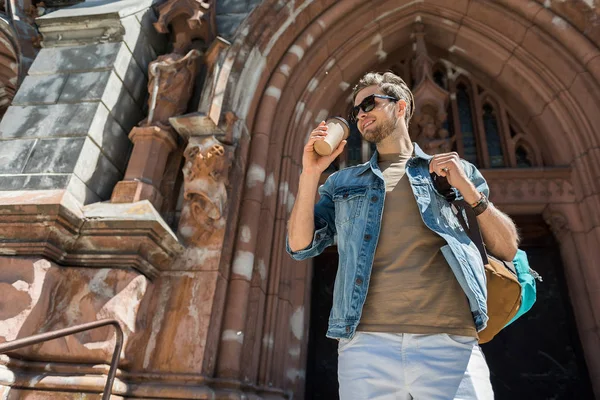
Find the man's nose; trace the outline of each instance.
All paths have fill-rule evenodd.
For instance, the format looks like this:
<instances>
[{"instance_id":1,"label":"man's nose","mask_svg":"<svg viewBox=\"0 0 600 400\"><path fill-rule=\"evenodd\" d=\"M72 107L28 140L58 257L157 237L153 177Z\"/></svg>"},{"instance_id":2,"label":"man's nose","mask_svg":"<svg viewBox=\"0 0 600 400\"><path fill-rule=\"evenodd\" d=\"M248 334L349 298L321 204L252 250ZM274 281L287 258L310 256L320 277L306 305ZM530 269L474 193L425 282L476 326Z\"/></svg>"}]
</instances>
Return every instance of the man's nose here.
<instances>
[{"instance_id":1,"label":"man's nose","mask_svg":"<svg viewBox=\"0 0 600 400\"><path fill-rule=\"evenodd\" d=\"M356 118L357 118L357 120L361 118L362 117L366 117L366 113L367 114L362 108L363 107L359 108L359 111Z\"/></svg>"}]
</instances>

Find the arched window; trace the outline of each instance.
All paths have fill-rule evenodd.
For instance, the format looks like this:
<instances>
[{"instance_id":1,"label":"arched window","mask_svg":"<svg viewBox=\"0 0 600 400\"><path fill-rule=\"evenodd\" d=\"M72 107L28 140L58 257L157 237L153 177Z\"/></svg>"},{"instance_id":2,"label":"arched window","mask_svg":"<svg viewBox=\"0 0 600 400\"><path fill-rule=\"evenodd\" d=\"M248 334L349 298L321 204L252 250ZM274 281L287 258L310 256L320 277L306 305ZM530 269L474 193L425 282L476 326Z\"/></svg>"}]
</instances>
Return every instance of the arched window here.
<instances>
[{"instance_id":1,"label":"arched window","mask_svg":"<svg viewBox=\"0 0 600 400\"><path fill-rule=\"evenodd\" d=\"M447 86L447 78L446 74L443 70L439 69L436 69L433 73L433 79L436 84L446 90L448 89Z\"/></svg>"},{"instance_id":2,"label":"arched window","mask_svg":"<svg viewBox=\"0 0 600 400\"><path fill-rule=\"evenodd\" d=\"M519 141L515 147L516 167L521 168L527 168L532 167L536 165L535 156L531 148L528 144L523 141Z\"/></svg>"},{"instance_id":3,"label":"arched window","mask_svg":"<svg viewBox=\"0 0 600 400\"><path fill-rule=\"evenodd\" d=\"M452 144L443 151L457 151L461 157L481 168L514 168L537 167L543 165L543 158L533 137L527 134L522 125L511 112L509 106L473 76L446 60L438 59L432 69L432 77L434 82L449 93L445 120L439 124L436 139L450 138ZM375 145L364 141L355 126L352 126L348 144L342 158L341 166L349 166L368 161L375 150ZM413 74L412 63L405 60L395 61L389 68L400 76L411 86L410 79ZM418 124L413 122L409 130L412 140L417 140L420 130ZM348 113L352 108L349 96L344 105ZM337 164L332 168L339 168Z\"/></svg>"},{"instance_id":4,"label":"arched window","mask_svg":"<svg viewBox=\"0 0 600 400\"><path fill-rule=\"evenodd\" d=\"M491 168L505 167L504 153L502 145L502 142L498 127L498 122L494 108L488 103L483 104L483 122L487 147Z\"/></svg>"},{"instance_id":5,"label":"arched window","mask_svg":"<svg viewBox=\"0 0 600 400\"><path fill-rule=\"evenodd\" d=\"M471 101L467 86L461 82L457 87L456 97L457 101L459 121L460 130L461 130L464 149L464 153L463 157L468 161L478 166L477 148L477 144L474 127L473 119L473 115L471 107Z\"/></svg>"}]
</instances>

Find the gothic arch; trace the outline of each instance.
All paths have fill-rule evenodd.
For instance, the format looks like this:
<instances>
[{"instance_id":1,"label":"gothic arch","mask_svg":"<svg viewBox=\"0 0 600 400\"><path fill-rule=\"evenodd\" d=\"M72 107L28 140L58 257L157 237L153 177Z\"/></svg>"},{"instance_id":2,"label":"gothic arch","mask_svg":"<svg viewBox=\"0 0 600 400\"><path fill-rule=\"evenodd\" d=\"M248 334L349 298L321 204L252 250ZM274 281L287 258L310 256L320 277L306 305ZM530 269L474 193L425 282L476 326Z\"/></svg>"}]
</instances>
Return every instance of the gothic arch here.
<instances>
[{"instance_id":1,"label":"gothic arch","mask_svg":"<svg viewBox=\"0 0 600 400\"><path fill-rule=\"evenodd\" d=\"M250 319L263 321L251 340L233 340L224 334L219 347L217 374L221 378L254 382L261 388L274 387L301 392L303 338L306 334L305 290L311 279L305 266L291 261L284 252L286 221L294 201L301 164L301 149L311 127L336 107L362 73L375 66L396 49L409 44L412 25L419 18L425 26L431 43L450 52L455 59L474 66L490 77L489 88L510 101L520 121L526 121L525 129L545 136L544 160L551 166L572 166L574 200L570 211L572 231L585 235L592 248L600 248L598 236L590 232L600 232L600 188L594 170L598 163L600 139L593 129L600 125L600 118L592 104L598 104L600 69L586 68L600 53L595 44L568 23L557 24L552 11L534 3L506 0L486 4L484 12L482 2L427 0L400 5L390 0L374 4L357 0L289 3L281 7L276 0L267 0L256 9L240 27L226 57L232 71L223 68L228 83L225 89L224 107L235 111L240 121L235 136L240 144L239 157L247 161L244 186L237 192L241 199L237 224L240 228L233 246L231 275L224 315L223 332L244 332ZM600 346L598 335L585 326L580 332L593 382L600 381ZM590 255L565 259L566 268L572 271L576 281L587 279L584 260ZM261 353L256 364L242 366L242 355L250 350ZM599 323L589 309L581 308L577 320L593 321L596 330ZM600 280L588 282L588 292L572 295L585 296L600 290ZM298 353L286 354L284 348L298 347ZM273 21L269 29L263 29L266 19Z\"/></svg>"}]
</instances>

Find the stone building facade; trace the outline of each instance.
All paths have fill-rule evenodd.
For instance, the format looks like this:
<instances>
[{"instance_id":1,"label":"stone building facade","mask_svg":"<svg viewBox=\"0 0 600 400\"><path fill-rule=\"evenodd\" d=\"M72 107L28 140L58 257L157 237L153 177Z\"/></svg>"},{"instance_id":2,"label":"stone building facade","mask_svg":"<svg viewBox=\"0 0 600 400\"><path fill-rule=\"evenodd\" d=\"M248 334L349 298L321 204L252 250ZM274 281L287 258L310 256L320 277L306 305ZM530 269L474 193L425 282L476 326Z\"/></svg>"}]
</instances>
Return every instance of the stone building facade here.
<instances>
[{"instance_id":1,"label":"stone building facade","mask_svg":"<svg viewBox=\"0 0 600 400\"><path fill-rule=\"evenodd\" d=\"M368 70L392 70L403 76L414 90L417 107L410 134L430 152L455 150L479 166L490 185L492 202L516 219L533 266L545 277L535 309L485 348L498 398L600 398L600 9L594 0L163 0L4 0L0 6L0 343L110 317L119 321L125 336L112 397L122 399L282 399L335 397L335 343L322 338L336 262L335 249L312 261L296 262L287 256L284 245L286 222L294 202L301 166L301 150L310 130L326 116L347 114L353 84ZM5 399L100 398L115 340L114 331L105 327L0 355L0 393ZM347 150L326 173L367 160L373 149L353 132Z\"/></svg>"}]
</instances>

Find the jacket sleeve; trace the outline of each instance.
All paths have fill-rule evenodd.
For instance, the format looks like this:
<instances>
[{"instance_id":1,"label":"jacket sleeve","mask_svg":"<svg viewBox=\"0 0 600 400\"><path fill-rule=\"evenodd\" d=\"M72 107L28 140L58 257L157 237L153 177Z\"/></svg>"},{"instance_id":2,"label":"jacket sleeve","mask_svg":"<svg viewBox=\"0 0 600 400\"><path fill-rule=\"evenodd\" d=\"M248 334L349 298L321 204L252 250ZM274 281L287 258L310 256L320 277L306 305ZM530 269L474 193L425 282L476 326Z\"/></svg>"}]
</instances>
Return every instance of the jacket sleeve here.
<instances>
[{"instance_id":1,"label":"jacket sleeve","mask_svg":"<svg viewBox=\"0 0 600 400\"><path fill-rule=\"evenodd\" d=\"M315 230L312 242L309 246L302 250L296 251L292 251L289 245L289 238L286 233L286 251L296 260L302 260L316 256L322 253L324 249L334 243L334 237L336 233L335 222L335 207L333 201L334 176L337 174L333 174L327 180L318 190L320 197L314 209L314 220Z\"/></svg>"},{"instance_id":2,"label":"jacket sleeve","mask_svg":"<svg viewBox=\"0 0 600 400\"><path fill-rule=\"evenodd\" d=\"M482 192L485 196L489 198L489 187L485 179L480 172L474 165L469 162L465 160L461 160L463 164L464 170L466 174L475 186L478 192Z\"/></svg>"}]
</instances>

